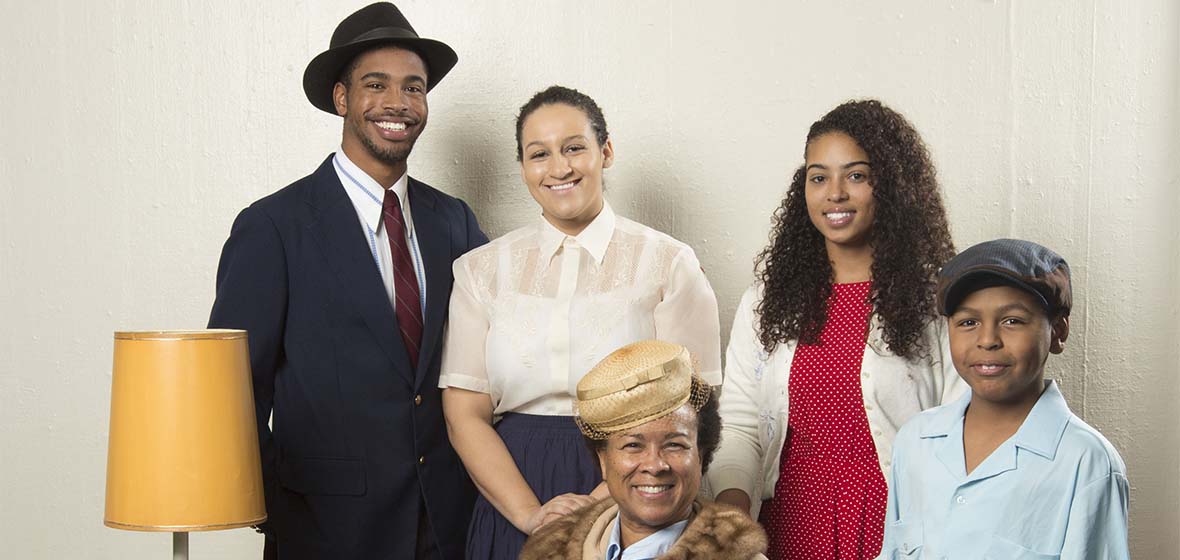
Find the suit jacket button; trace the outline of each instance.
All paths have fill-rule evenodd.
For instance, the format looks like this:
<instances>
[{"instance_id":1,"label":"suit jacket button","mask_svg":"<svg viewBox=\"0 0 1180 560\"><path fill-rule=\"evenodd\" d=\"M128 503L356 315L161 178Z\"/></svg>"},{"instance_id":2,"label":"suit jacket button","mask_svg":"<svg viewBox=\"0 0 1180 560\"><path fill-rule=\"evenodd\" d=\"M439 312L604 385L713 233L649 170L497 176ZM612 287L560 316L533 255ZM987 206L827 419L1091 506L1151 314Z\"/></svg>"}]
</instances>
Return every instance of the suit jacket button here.
<instances>
[{"instance_id":1,"label":"suit jacket button","mask_svg":"<svg viewBox=\"0 0 1180 560\"><path fill-rule=\"evenodd\" d=\"M422 401L422 397L420 394L415 396L414 401L415 405L421 405Z\"/></svg>"},{"instance_id":2,"label":"suit jacket button","mask_svg":"<svg viewBox=\"0 0 1180 560\"><path fill-rule=\"evenodd\" d=\"M420 456L418 459L418 463L421 465L424 465L425 461L425 457L424 456Z\"/></svg>"}]
</instances>

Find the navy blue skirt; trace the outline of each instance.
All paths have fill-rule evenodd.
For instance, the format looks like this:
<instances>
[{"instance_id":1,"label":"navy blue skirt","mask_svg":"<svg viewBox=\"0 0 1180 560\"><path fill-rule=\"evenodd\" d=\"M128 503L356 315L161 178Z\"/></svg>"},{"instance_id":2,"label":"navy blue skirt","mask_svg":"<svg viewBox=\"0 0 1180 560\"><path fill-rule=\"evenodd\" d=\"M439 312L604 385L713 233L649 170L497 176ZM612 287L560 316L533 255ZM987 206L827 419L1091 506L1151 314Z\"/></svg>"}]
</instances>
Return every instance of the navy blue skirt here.
<instances>
[{"instance_id":1,"label":"navy blue skirt","mask_svg":"<svg viewBox=\"0 0 1180 560\"><path fill-rule=\"evenodd\" d=\"M589 494L601 481L601 472L596 459L585 445L582 435L571 416L549 416L509 413L503 416L496 429L513 458L517 467L542 504L554 497L566 493ZM527 537L498 512L481 494L476 501L470 525L467 546L467 558L471 560L516 560Z\"/></svg>"}]
</instances>

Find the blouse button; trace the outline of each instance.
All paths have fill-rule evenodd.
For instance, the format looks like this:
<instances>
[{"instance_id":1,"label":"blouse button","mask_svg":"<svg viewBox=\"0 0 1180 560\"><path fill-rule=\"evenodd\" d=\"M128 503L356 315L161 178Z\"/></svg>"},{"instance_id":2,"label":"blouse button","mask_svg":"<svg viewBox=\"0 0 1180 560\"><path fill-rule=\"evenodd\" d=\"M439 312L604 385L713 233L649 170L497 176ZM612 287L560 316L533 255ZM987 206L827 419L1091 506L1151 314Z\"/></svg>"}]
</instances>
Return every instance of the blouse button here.
<instances>
[{"instance_id":1,"label":"blouse button","mask_svg":"<svg viewBox=\"0 0 1180 560\"><path fill-rule=\"evenodd\" d=\"M966 500L964 496L960 495L959 494L956 498L956 503L960 504L961 505L966 504Z\"/></svg>"}]
</instances>

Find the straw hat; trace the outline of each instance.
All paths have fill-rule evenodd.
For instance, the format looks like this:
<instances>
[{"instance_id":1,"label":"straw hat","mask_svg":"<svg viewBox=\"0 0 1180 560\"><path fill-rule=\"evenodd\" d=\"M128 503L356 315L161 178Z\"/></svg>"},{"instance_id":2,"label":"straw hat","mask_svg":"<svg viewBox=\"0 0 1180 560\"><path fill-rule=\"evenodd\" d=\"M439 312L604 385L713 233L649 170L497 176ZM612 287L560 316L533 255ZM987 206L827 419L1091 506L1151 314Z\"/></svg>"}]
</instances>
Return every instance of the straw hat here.
<instances>
[{"instance_id":1,"label":"straw hat","mask_svg":"<svg viewBox=\"0 0 1180 560\"><path fill-rule=\"evenodd\" d=\"M698 411L709 398L711 387L695 376L691 358L687 349L680 345L654 340L645 340L622 347L605 357L580 380L576 387L575 418L583 434L592 439L605 439L611 434L626 430L669 414L688 402Z\"/></svg>"}]
</instances>

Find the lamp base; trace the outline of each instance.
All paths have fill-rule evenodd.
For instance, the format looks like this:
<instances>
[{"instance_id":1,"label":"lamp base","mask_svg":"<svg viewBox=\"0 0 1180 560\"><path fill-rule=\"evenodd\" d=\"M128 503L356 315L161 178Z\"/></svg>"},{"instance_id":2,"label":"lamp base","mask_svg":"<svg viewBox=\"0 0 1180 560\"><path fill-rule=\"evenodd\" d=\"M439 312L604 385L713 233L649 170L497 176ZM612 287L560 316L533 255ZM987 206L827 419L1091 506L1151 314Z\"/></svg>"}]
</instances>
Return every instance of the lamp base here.
<instances>
[{"instance_id":1,"label":"lamp base","mask_svg":"<svg viewBox=\"0 0 1180 560\"><path fill-rule=\"evenodd\" d=\"M189 556L189 536L187 532L173 532L173 560L188 560Z\"/></svg>"}]
</instances>

